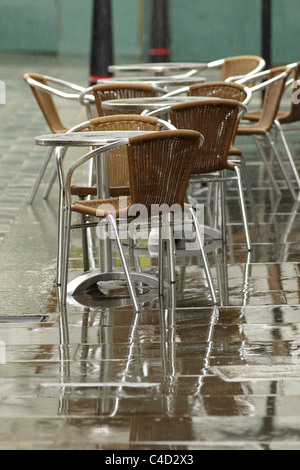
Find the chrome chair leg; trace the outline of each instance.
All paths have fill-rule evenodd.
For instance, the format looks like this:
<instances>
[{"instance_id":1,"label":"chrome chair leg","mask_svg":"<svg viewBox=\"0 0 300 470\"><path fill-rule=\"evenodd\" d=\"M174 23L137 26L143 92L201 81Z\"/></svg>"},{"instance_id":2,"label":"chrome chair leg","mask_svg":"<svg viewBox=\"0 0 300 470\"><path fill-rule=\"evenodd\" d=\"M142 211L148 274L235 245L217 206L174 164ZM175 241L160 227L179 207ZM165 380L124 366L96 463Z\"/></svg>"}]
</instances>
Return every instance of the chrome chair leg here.
<instances>
[{"instance_id":1,"label":"chrome chair leg","mask_svg":"<svg viewBox=\"0 0 300 470\"><path fill-rule=\"evenodd\" d=\"M246 240L247 247L248 251L251 251L251 244L247 218L246 209L242 185L241 178L240 170L238 166L235 166L235 171L237 178L238 185L239 197L241 208L243 221Z\"/></svg>"},{"instance_id":2,"label":"chrome chair leg","mask_svg":"<svg viewBox=\"0 0 300 470\"><path fill-rule=\"evenodd\" d=\"M130 274L127 264L124 251L122 245L118 232L118 229L116 221L114 217L110 214L107 217L107 218L114 232L122 264L127 283L130 296L133 303L134 309L136 313L138 313L140 309L139 308L137 297L133 283Z\"/></svg>"},{"instance_id":3,"label":"chrome chair leg","mask_svg":"<svg viewBox=\"0 0 300 470\"><path fill-rule=\"evenodd\" d=\"M261 144L260 140L255 136L254 135L254 140L256 144L259 153L264 163L264 164L272 185L278 197L282 195L282 193L276 181L273 173L270 167L269 163L267 159L262 145Z\"/></svg>"},{"instance_id":4,"label":"chrome chair leg","mask_svg":"<svg viewBox=\"0 0 300 470\"><path fill-rule=\"evenodd\" d=\"M196 237L199 245L204 265L204 269L209 288L214 306L218 303L216 294L212 280L212 278L209 265L205 251L198 223L195 212L192 207L191 209L190 207L189 211L191 215L194 225L196 233Z\"/></svg>"},{"instance_id":5,"label":"chrome chair leg","mask_svg":"<svg viewBox=\"0 0 300 470\"><path fill-rule=\"evenodd\" d=\"M35 182L30 194L30 195L27 201L28 204L32 204L42 179L47 167L54 149L54 147L49 147L44 158L43 163Z\"/></svg>"}]
</instances>

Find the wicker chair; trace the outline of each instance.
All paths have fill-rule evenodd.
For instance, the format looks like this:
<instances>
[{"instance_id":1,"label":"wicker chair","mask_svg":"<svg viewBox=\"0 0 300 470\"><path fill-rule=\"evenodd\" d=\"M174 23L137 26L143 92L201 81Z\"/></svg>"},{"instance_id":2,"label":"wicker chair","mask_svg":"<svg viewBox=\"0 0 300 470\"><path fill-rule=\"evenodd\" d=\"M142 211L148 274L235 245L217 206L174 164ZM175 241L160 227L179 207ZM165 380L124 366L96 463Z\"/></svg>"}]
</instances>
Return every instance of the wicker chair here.
<instances>
[{"instance_id":1,"label":"wicker chair","mask_svg":"<svg viewBox=\"0 0 300 470\"><path fill-rule=\"evenodd\" d=\"M113 116L104 116L87 121L72 128L67 132L81 132L88 131L92 132L103 131L131 130L144 131L156 131L176 129L169 123L156 117L152 117L136 115L117 115ZM126 196L130 195L129 180L129 174L127 158L127 148L123 146L109 151L109 171L110 177L109 192L111 197ZM60 259L59 251L62 251L63 235L61 232L64 224L63 219L64 195L65 191L63 178L61 176L63 172L62 164L65 153L63 148L59 148L57 156L58 172L60 176L60 203L58 220L59 224L58 254L57 259ZM94 175L93 168L93 160L91 163L89 181L89 185L80 185L72 184L71 191L72 196L76 196L83 200L88 197L95 197L97 194L97 189L95 184L93 184ZM89 271L91 262L93 264L93 257L88 246L91 246L91 240L86 240L87 232L84 230L83 235L84 271ZM57 271L57 284L60 285L61 281L61 268L58 262Z\"/></svg>"},{"instance_id":2,"label":"wicker chair","mask_svg":"<svg viewBox=\"0 0 300 470\"><path fill-rule=\"evenodd\" d=\"M83 92L82 92L80 97L81 103L87 106L90 101L91 101L90 96L94 96L95 103L97 110L98 116L100 116L115 114L119 114L118 111L109 110L109 112L102 108L102 102L106 100L120 99L133 98L152 97L165 94L166 93L165 89L151 85L140 83L132 83L122 83L98 84L88 88ZM125 114L136 114L136 110L127 109Z\"/></svg>"},{"instance_id":3,"label":"wicker chair","mask_svg":"<svg viewBox=\"0 0 300 470\"><path fill-rule=\"evenodd\" d=\"M166 205L172 210L175 204L180 210L180 214L184 208L189 211L196 229L196 233L202 256L206 275L213 302L217 302L209 268L202 242L196 217L192 207L184 205L184 199L195 157L201 141L200 133L188 130L177 130L154 133L121 141L121 145L127 145L131 196L126 200L127 204L121 209L120 198L112 198L104 200L78 201L72 202L71 190L73 173L79 166L100 153L106 151L110 146L94 150L72 165L66 176L66 205L67 209L63 263L63 282L61 296L62 305L66 304L70 232L73 227L71 223L72 212L93 216L101 220L105 219L112 229L114 234L120 255L129 291L135 311L139 312L140 308L131 275L126 262L116 222L122 217L135 218L137 211L145 214L146 220L153 215L158 216L162 222L162 205ZM170 227L170 210L167 210L168 230L167 244L169 249L170 263L170 282L175 283L174 260L174 242ZM162 239L160 235L159 250L159 295L163 294L163 268Z\"/></svg>"},{"instance_id":4,"label":"wicker chair","mask_svg":"<svg viewBox=\"0 0 300 470\"><path fill-rule=\"evenodd\" d=\"M216 98L237 100L247 106L252 96L250 89L245 85L239 84L232 82L217 81L215 82L208 82L191 86L187 92L187 96L215 97ZM258 226L258 222L252 190L248 174L245 158L242 151L234 145L235 133L230 147L228 156L234 158L236 163L240 163L247 190L253 220L256 226ZM238 128L238 121L237 126Z\"/></svg>"},{"instance_id":5,"label":"wicker chair","mask_svg":"<svg viewBox=\"0 0 300 470\"><path fill-rule=\"evenodd\" d=\"M84 87L52 77L35 73L26 73L23 77L24 81L29 85L40 109L52 133L54 134L67 132L70 129L62 123L56 104L53 98L54 96L63 99L79 101L80 95L85 89ZM54 147L49 147L37 178L28 199L28 204L32 204L49 162L53 153ZM56 170L52 175L43 197L47 199L54 180L56 175ZM68 92L62 91L67 88Z\"/></svg>"},{"instance_id":6,"label":"wicker chair","mask_svg":"<svg viewBox=\"0 0 300 470\"><path fill-rule=\"evenodd\" d=\"M235 133L239 114L240 104L235 100L210 99L192 102L188 102L172 106L170 114L171 121L178 129L182 129L186 128L200 131L205 137L205 141L197 156L190 181L211 182L222 182L236 180L238 184L239 196L241 207L247 247L250 252L251 244L240 173L238 165L228 160L229 149ZM223 191L222 204L222 217L221 221L222 235L222 240L226 241L225 195L224 190L224 184L222 184ZM226 177L224 173L225 169L235 173L234 177Z\"/></svg>"},{"instance_id":7,"label":"wicker chair","mask_svg":"<svg viewBox=\"0 0 300 470\"><path fill-rule=\"evenodd\" d=\"M260 154L263 160L271 182L277 194L281 196L281 191L274 176L274 172L269 163L264 149L265 145L270 148L277 161L289 189L294 199L297 200L297 196L293 187L290 176L287 174L279 153L271 134L272 129L282 129L277 118L282 97L284 92L287 79L292 72L292 68L288 66L274 67L268 71L258 74L257 78L261 79L268 78L260 84L251 87L252 93L262 90L265 90L262 108L261 110L255 110L247 112L243 119L250 121L250 124L239 124L237 131L237 136L253 136L257 145ZM300 181L291 153L287 152L288 157L295 176L300 190ZM283 139L283 132L281 136Z\"/></svg>"},{"instance_id":8,"label":"wicker chair","mask_svg":"<svg viewBox=\"0 0 300 470\"><path fill-rule=\"evenodd\" d=\"M220 75L219 79L222 81L235 81L243 76L246 76L258 73L265 68L265 61L262 57L251 55L242 55L238 56L229 57L211 62L207 64L207 69L214 69L216 68L220 69Z\"/></svg>"}]
</instances>

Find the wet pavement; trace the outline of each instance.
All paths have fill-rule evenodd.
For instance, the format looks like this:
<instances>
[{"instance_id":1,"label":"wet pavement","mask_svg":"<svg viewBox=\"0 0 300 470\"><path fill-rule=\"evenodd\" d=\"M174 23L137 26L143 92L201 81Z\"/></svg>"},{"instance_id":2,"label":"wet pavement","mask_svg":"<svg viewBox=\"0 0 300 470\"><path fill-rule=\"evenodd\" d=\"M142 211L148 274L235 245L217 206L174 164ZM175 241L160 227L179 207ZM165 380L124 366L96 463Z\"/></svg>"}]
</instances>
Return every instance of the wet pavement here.
<instances>
[{"instance_id":1,"label":"wet pavement","mask_svg":"<svg viewBox=\"0 0 300 470\"><path fill-rule=\"evenodd\" d=\"M6 82L8 102L0 107L0 242L1 276L0 291L0 449L200 450L229 449L237 450L300 449L300 321L299 244L300 218L299 203L293 201L277 171L283 193L278 199L270 186L252 140L238 140L246 155L260 224L257 230L249 217L253 250L247 253L235 185L228 187L228 241L224 254L219 246L208 252L214 280L220 296L220 307L212 308L201 264L194 252L178 250L177 273L178 280L174 295L159 300L153 292L145 294L142 313L136 317L127 298L100 300L85 294L67 304L68 325L61 323L55 282L57 223L57 185L47 202L42 200L43 184L33 205L28 207L26 201L45 151L34 144L34 136L49 133L31 93L21 78L24 72L41 72L85 85L88 77L88 65L85 60L48 57L2 56L0 68L0 79ZM147 246L140 246L136 256L142 270L154 272L157 262L155 256L150 256ZM79 234L73 233L71 249L71 267L74 275L81 273ZM67 122L73 125L86 119L84 111L66 101L63 107ZM295 134L289 138L294 155L299 154L299 143Z\"/></svg>"}]
</instances>

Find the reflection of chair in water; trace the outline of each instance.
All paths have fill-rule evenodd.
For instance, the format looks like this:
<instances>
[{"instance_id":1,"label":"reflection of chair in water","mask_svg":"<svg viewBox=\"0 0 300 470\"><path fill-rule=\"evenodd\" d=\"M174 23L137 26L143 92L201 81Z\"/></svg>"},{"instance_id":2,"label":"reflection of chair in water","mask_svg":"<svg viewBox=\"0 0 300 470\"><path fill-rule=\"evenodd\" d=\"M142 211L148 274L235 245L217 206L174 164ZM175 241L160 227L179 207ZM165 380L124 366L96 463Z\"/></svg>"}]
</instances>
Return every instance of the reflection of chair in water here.
<instances>
[{"instance_id":1,"label":"reflection of chair in water","mask_svg":"<svg viewBox=\"0 0 300 470\"><path fill-rule=\"evenodd\" d=\"M88 153L71 166L66 177L66 202L67 210L65 232L65 240L63 247L62 304L66 304L69 252L70 232L72 228L71 220L72 212L93 216L99 219L108 222L114 233L130 295L134 306L135 311L139 311L138 301L132 279L130 275L119 235L116 220L122 221L123 217L135 218L137 208L145 214L145 220L149 217L157 216L160 222L159 253L159 293L163 295L163 268L162 231L161 226L162 220L168 219L168 228L165 228L164 237L167 242L170 264L170 283L175 282L174 245L173 232L171 228L172 215L169 209L163 218L160 207L163 203L166 208L187 209L195 228L197 240L204 264L205 273L213 303L217 302L209 267L205 253L197 220L193 208L184 206L184 198L197 151L200 144L200 133L188 130L177 130L160 132L124 140L118 145L127 145L127 149L130 183L130 196L124 206L124 200L115 198L72 202L71 196L72 177L75 169L100 154L112 148L117 147L117 144L109 145Z\"/></svg>"}]
</instances>

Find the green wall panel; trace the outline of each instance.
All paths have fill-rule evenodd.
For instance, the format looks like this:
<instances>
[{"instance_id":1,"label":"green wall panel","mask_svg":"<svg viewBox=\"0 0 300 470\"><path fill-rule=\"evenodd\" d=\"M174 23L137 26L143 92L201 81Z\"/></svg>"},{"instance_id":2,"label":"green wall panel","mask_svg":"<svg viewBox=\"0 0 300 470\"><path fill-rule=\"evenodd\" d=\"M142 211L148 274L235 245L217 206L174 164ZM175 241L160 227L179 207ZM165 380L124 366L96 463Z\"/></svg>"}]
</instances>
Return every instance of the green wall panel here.
<instances>
[{"instance_id":1,"label":"green wall panel","mask_svg":"<svg viewBox=\"0 0 300 470\"><path fill-rule=\"evenodd\" d=\"M58 31L58 43L57 52L65 54L78 54L80 55L89 53L90 49L92 29L92 0L56 0L58 7L58 23L57 27Z\"/></svg>"},{"instance_id":2,"label":"green wall panel","mask_svg":"<svg viewBox=\"0 0 300 470\"><path fill-rule=\"evenodd\" d=\"M41 1L35 0L0 0L0 45L1 49L15 51L31 51L54 52L57 50L57 0L45 0Z\"/></svg>"},{"instance_id":3,"label":"green wall panel","mask_svg":"<svg viewBox=\"0 0 300 470\"><path fill-rule=\"evenodd\" d=\"M188 0L170 0L170 12L171 34L172 39L171 56L173 60L198 61L208 61L232 55L247 54L260 54L260 0L198 0L194 1Z\"/></svg>"},{"instance_id":4,"label":"green wall panel","mask_svg":"<svg viewBox=\"0 0 300 470\"><path fill-rule=\"evenodd\" d=\"M261 54L261 0L169 0L171 48L171 61L208 61L225 56L241 54ZM92 10L93 0L0 0L0 50L27 52L46 52L62 54L85 55L90 54L92 26ZM153 0L111 0L112 7L114 62L127 62L148 61L151 36L151 17ZM298 49L298 35L300 19L300 0L273 0L273 62L277 64L300 60Z\"/></svg>"}]
</instances>

